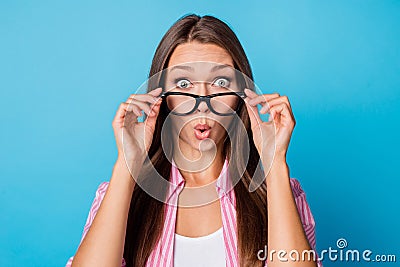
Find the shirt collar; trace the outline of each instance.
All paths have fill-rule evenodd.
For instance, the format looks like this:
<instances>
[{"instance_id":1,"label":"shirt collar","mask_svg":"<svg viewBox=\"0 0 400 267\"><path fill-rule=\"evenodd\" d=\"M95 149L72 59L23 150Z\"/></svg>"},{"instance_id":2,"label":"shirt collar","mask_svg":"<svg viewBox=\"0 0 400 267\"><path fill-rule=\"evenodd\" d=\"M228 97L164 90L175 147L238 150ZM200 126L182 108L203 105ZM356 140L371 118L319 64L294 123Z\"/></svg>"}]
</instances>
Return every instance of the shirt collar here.
<instances>
[{"instance_id":1,"label":"shirt collar","mask_svg":"<svg viewBox=\"0 0 400 267\"><path fill-rule=\"evenodd\" d=\"M225 194L231 202L231 203L235 205L235 197L234 192L231 181L229 178L229 163L226 157L223 166L216 183L216 187L219 197L222 198ZM185 180L181 174L173 159L171 163L170 182L170 188L166 203L170 203L172 196L177 196L173 199L177 201L177 197L183 188L185 184Z\"/></svg>"}]
</instances>

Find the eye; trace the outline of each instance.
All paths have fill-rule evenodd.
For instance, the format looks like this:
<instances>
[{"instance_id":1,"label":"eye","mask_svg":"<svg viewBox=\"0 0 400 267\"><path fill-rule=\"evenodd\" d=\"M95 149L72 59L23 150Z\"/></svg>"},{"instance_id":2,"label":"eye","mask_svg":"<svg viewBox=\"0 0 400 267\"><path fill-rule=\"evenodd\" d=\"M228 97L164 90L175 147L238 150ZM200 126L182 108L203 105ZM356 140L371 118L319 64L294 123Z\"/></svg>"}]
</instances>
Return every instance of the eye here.
<instances>
[{"instance_id":1,"label":"eye","mask_svg":"<svg viewBox=\"0 0 400 267\"><path fill-rule=\"evenodd\" d=\"M191 83L189 80L185 79L180 79L176 81L176 86L179 88L184 88L182 89L188 88L190 88L188 87L192 84Z\"/></svg>"},{"instance_id":2,"label":"eye","mask_svg":"<svg viewBox=\"0 0 400 267\"><path fill-rule=\"evenodd\" d=\"M220 77L222 78L217 78L213 83L213 85L220 87L224 87L225 88L229 86L229 80L226 78L224 78Z\"/></svg>"}]
</instances>

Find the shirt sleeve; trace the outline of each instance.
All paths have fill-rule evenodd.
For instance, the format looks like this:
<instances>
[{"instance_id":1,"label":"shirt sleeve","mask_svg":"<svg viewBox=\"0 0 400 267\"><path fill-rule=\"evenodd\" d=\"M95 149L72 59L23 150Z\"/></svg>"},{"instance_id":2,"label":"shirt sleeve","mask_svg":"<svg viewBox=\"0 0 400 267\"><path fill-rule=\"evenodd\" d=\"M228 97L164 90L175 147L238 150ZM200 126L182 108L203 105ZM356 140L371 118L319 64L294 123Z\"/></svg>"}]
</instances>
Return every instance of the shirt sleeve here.
<instances>
[{"instance_id":1,"label":"shirt sleeve","mask_svg":"<svg viewBox=\"0 0 400 267\"><path fill-rule=\"evenodd\" d=\"M81 244L89 229L96 215L102 201L104 197L109 184L109 182L102 182L98 187L93 201L86 221L81 239L79 245ZM72 257L71 256L66 264L66 267L71 267L74 256L73 256ZM126 267L126 263L124 258L122 258L121 267Z\"/></svg>"},{"instance_id":2,"label":"shirt sleeve","mask_svg":"<svg viewBox=\"0 0 400 267\"><path fill-rule=\"evenodd\" d=\"M317 262L318 267L323 267L322 263L319 259L316 249L315 223L311 210L306 200L306 196L300 185L299 181L295 178L290 178L291 187L295 200L298 212L300 216L305 233L310 245L312 250L314 250L316 256ZM267 267L267 261L265 261L265 267ZM301 253L300 256L301 258Z\"/></svg>"},{"instance_id":3,"label":"shirt sleeve","mask_svg":"<svg viewBox=\"0 0 400 267\"><path fill-rule=\"evenodd\" d=\"M290 181L297 208L299 213L306 236L312 249L315 253L317 260L318 267L323 267L322 263L319 259L318 252L317 254L316 247L315 222L310 208L308 204L306 199L306 195L301 186L299 182L296 178L290 178Z\"/></svg>"}]
</instances>

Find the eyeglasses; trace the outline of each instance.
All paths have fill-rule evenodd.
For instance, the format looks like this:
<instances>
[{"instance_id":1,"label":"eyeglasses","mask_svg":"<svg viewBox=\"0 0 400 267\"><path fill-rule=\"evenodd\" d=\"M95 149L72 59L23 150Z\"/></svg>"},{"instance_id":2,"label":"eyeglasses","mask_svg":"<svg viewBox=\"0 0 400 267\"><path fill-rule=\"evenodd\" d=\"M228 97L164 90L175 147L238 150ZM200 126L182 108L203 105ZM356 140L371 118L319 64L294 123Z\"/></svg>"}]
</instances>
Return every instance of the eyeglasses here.
<instances>
[{"instance_id":1,"label":"eyeglasses","mask_svg":"<svg viewBox=\"0 0 400 267\"><path fill-rule=\"evenodd\" d=\"M228 116L235 115L243 103L243 99L247 96L242 92L231 92L217 93L209 95L203 96L196 95L184 92L169 92L162 93L161 97L166 100L166 106L169 112L175 115L180 116L185 116L191 114L196 111L202 101L205 101L208 107L211 111L217 115L222 116Z\"/></svg>"}]
</instances>

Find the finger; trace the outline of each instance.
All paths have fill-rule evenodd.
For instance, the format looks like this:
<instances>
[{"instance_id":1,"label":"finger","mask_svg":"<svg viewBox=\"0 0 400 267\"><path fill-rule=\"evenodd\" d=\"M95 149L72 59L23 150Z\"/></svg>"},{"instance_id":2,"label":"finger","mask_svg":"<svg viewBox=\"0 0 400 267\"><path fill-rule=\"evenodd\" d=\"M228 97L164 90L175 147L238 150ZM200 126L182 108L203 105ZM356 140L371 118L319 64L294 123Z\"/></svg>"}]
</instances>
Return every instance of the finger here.
<instances>
[{"instance_id":1,"label":"finger","mask_svg":"<svg viewBox=\"0 0 400 267\"><path fill-rule=\"evenodd\" d=\"M293 116L292 108L289 101L287 96L282 96L268 101L266 105L265 105L261 108L260 113L263 114L269 111L270 108L276 105L281 103L285 103L288 107L290 112L292 115Z\"/></svg>"},{"instance_id":2,"label":"finger","mask_svg":"<svg viewBox=\"0 0 400 267\"><path fill-rule=\"evenodd\" d=\"M148 115L149 115L151 110L150 105L148 103L140 101L133 99L132 98L129 104L131 105L135 105L139 107L142 112L142 110Z\"/></svg>"},{"instance_id":3,"label":"finger","mask_svg":"<svg viewBox=\"0 0 400 267\"><path fill-rule=\"evenodd\" d=\"M287 104L285 103L280 103L270 108L270 114L274 119L278 114L281 118L281 120L283 119L287 121L291 121L291 122L295 123L294 117L292 115Z\"/></svg>"},{"instance_id":4,"label":"finger","mask_svg":"<svg viewBox=\"0 0 400 267\"><path fill-rule=\"evenodd\" d=\"M272 106L283 102L287 104L290 108L291 106L289 100L287 96L280 96L280 97L269 100L268 101L269 105Z\"/></svg>"},{"instance_id":5,"label":"finger","mask_svg":"<svg viewBox=\"0 0 400 267\"><path fill-rule=\"evenodd\" d=\"M137 106L133 105L129 105L129 103L123 102L122 102L119 107L113 120L113 125L118 125L124 121L125 117L127 112L131 111L137 116L141 116L141 114L140 110Z\"/></svg>"},{"instance_id":6,"label":"finger","mask_svg":"<svg viewBox=\"0 0 400 267\"><path fill-rule=\"evenodd\" d=\"M253 98L249 99L248 103L253 106L257 106L259 103L262 107L260 111L260 114L262 114L266 113L269 109L268 101L279 97L279 95L278 93L268 94L258 95L254 92L250 90L246 89L245 88L245 92L249 95L254 96Z\"/></svg>"},{"instance_id":7,"label":"finger","mask_svg":"<svg viewBox=\"0 0 400 267\"><path fill-rule=\"evenodd\" d=\"M161 94L162 90L162 88L161 87L157 88L147 93L155 97L159 96Z\"/></svg>"},{"instance_id":8,"label":"finger","mask_svg":"<svg viewBox=\"0 0 400 267\"><path fill-rule=\"evenodd\" d=\"M257 96L258 96L258 94L252 90L247 88L246 89L245 87L244 92L246 95L247 96L251 99Z\"/></svg>"},{"instance_id":9,"label":"finger","mask_svg":"<svg viewBox=\"0 0 400 267\"><path fill-rule=\"evenodd\" d=\"M157 114L155 113L158 112L162 102L162 98L160 97L155 103L151 104L150 109L150 111L149 116L153 116Z\"/></svg>"},{"instance_id":10,"label":"finger","mask_svg":"<svg viewBox=\"0 0 400 267\"><path fill-rule=\"evenodd\" d=\"M263 96L265 95L258 95L248 101L248 104L253 105L261 104L266 102L268 100Z\"/></svg>"},{"instance_id":11,"label":"finger","mask_svg":"<svg viewBox=\"0 0 400 267\"><path fill-rule=\"evenodd\" d=\"M273 99L278 98L279 98L279 94L261 94L263 95L258 95L253 98L249 100L249 104L252 105L262 104Z\"/></svg>"},{"instance_id":12,"label":"finger","mask_svg":"<svg viewBox=\"0 0 400 267\"><path fill-rule=\"evenodd\" d=\"M130 96L129 95L128 101L132 99L144 102L153 103L155 103L157 100L155 96L148 94L134 94Z\"/></svg>"},{"instance_id":13,"label":"finger","mask_svg":"<svg viewBox=\"0 0 400 267\"><path fill-rule=\"evenodd\" d=\"M160 87L161 88L157 88L151 91L146 94L134 94L130 95L129 99L134 99L142 101L146 101L150 103L155 103L158 99L158 94L159 96L162 91L162 88Z\"/></svg>"},{"instance_id":14,"label":"finger","mask_svg":"<svg viewBox=\"0 0 400 267\"><path fill-rule=\"evenodd\" d=\"M125 107L126 109L127 104L124 102L122 102L119 106L117 110L116 114L113 121L116 121L124 117L126 112Z\"/></svg>"},{"instance_id":15,"label":"finger","mask_svg":"<svg viewBox=\"0 0 400 267\"><path fill-rule=\"evenodd\" d=\"M140 108L138 106L134 105L129 105L129 109L131 109L134 114L138 117L142 116L143 115Z\"/></svg>"},{"instance_id":16,"label":"finger","mask_svg":"<svg viewBox=\"0 0 400 267\"><path fill-rule=\"evenodd\" d=\"M148 115L145 121L145 126L149 128L153 133L155 129L155 126L156 122L160 109L160 104L153 105L149 117Z\"/></svg>"},{"instance_id":17,"label":"finger","mask_svg":"<svg viewBox=\"0 0 400 267\"><path fill-rule=\"evenodd\" d=\"M257 98L259 100L267 100L267 101L271 99L279 97L279 95L278 93L266 94L259 95L255 92L251 90L246 88L244 91L246 95L247 96L251 99ZM252 104L252 102L249 103ZM255 99L254 101L256 101Z\"/></svg>"},{"instance_id":18,"label":"finger","mask_svg":"<svg viewBox=\"0 0 400 267\"><path fill-rule=\"evenodd\" d=\"M253 106L257 107L258 103L259 104L263 107L260 109L260 113L263 114L269 109L269 101L267 101L264 95L261 95L259 96L249 100L248 103Z\"/></svg>"},{"instance_id":19,"label":"finger","mask_svg":"<svg viewBox=\"0 0 400 267\"><path fill-rule=\"evenodd\" d=\"M260 114L264 114L269 110L270 104L271 99L270 101L268 98L275 99L277 98L272 98L279 94L269 95L265 95L265 94L263 95L259 95L249 100L248 102L251 106L255 106L260 105L262 106L260 110Z\"/></svg>"},{"instance_id":20,"label":"finger","mask_svg":"<svg viewBox=\"0 0 400 267\"><path fill-rule=\"evenodd\" d=\"M142 116L141 108L136 105L135 105L127 102L123 103L127 105L124 105L125 114L124 114L125 116L126 112L132 112L137 116Z\"/></svg>"},{"instance_id":21,"label":"finger","mask_svg":"<svg viewBox=\"0 0 400 267\"><path fill-rule=\"evenodd\" d=\"M258 110L256 106L252 106L247 103L249 100L248 101L246 97L246 99L244 99L249 116L251 125L252 130L253 129L255 129L255 127L261 125L262 121L260 117L259 118Z\"/></svg>"}]
</instances>

